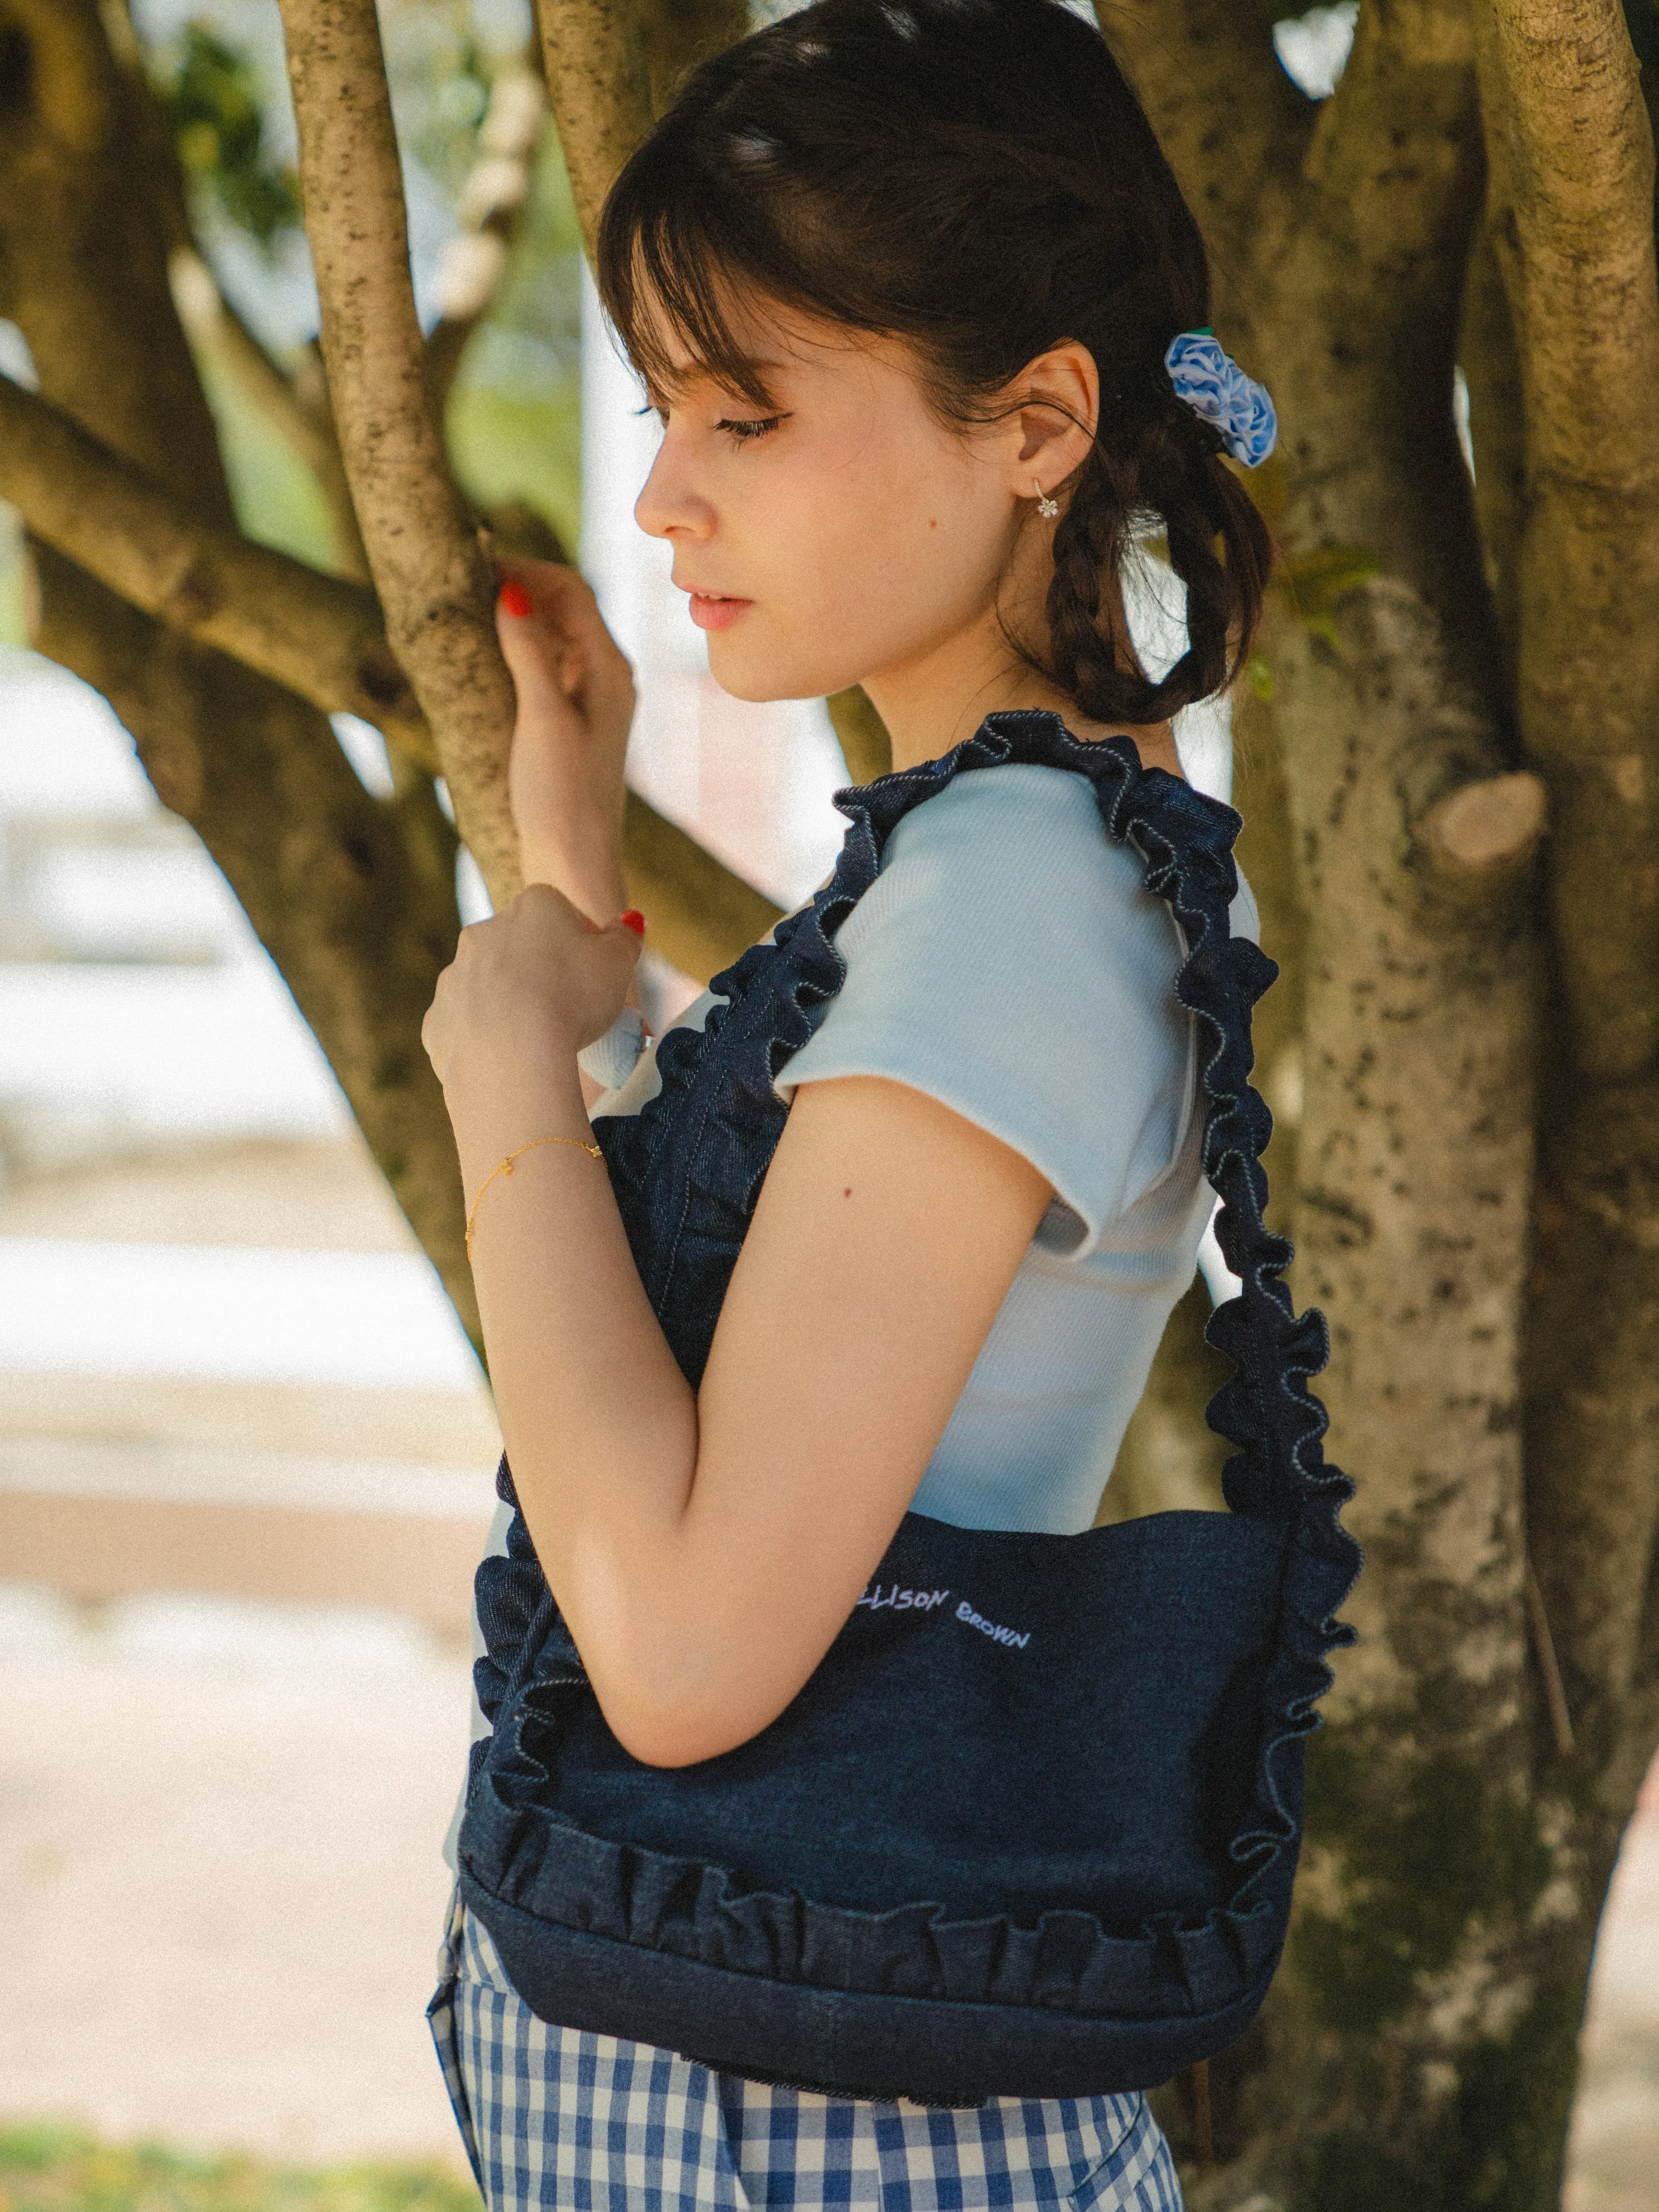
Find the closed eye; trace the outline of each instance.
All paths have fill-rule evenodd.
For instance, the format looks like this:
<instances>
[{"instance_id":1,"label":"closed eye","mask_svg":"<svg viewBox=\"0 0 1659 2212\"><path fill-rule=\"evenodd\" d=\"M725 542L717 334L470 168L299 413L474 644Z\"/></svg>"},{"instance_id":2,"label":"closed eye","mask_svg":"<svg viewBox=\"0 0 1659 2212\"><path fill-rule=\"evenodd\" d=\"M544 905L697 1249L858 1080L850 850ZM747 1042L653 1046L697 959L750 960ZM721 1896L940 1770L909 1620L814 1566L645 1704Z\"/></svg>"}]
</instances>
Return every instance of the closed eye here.
<instances>
[{"instance_id":1,"label":"closed eye","mask_svg":"<svg viewBox=\"0 0 1659 2212\"><path fill-rule=\"evenodd\" d=\"M717 431L728 433L739 441L748 441L763 438L777 428L787 417L781 413L769 417L744 419L728 418L720 420L714 426Z\"/></svg>"}]
</instances>

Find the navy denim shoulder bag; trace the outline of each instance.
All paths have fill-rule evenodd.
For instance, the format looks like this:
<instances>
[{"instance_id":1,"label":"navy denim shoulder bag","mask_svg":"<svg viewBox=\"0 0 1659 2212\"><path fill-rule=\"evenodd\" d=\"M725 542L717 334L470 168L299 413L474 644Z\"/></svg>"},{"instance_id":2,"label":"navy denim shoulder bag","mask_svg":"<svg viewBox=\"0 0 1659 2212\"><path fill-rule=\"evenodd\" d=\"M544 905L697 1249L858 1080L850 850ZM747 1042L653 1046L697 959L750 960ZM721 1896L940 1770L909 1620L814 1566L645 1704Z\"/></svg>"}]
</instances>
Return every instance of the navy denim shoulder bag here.
<instances>
[{"instance_id":1,"label":"navy denim shoulder bag","mask_svg":"<svg viewBox=\"0 0 1659 2212\"><path fill-rule=\"evenodd\" d=\"M494 1735L476 1747L459 1845L462 1887L526 2004L548 2021L671 2047L715 2068L836 2094L975 2105L989 2096L1070 2097L1151 2087L1229 2043L1260 2007L1282 1948L1300 1833L1302 1752L1360 1555L1337 1518L1352 1486L1322 1458L1324 1413L1304 1385L1327 1356L1323 1319L1294 1313L1282 1279L1291 1247L1263 1226L1267 1109L1251 1086L1250 1009L1277 970L1255 943L1229 935L1237 815L1159 769L1144 771L1127 741L1082 744L1053 714L1003 712L945 758L839 794L851 825L829 885L720 976L706 1029L668 1031L657 1054L662 1090L638 1115L595 1123L641 1277L688 1380L700 1379L725 1291L786 1115L772 1078L816 1028L845 973L834 935L872 881L893 825L958 775L1029 762L1088 775L1109 836L1131 841L1189 948L1176 988L1200 1024L1205 1171L1224 1201L1217 1233L1243 1292L1216 1310L1208 1334L1237 1367L1207 1416L1237 1448L1224 1469L1228 1514L1172 1510L1071 1536L964 1529L908 1513L865 1595L805 1689L767 1729L728 1753L674 1771L640 1764L610 1734L516 1512L507 1555L480 1568L478 1695Z\"/></svg>"}]
</instances>

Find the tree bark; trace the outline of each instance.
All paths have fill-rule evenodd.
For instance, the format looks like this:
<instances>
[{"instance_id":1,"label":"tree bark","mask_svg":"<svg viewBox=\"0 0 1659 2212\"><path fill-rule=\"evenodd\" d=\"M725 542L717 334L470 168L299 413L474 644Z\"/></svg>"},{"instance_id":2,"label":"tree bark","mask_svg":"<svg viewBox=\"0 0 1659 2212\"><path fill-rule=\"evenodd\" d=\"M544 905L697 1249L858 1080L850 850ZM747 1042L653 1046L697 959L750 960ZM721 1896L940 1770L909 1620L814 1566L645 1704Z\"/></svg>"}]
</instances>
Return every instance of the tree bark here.
<instances>
[{"instance_id":1,"label":"tree bark","mask_svg":"<svg viewBox=\"0 0 1659 2212\"><path fill-rule=\"evenodd\" d=\"M1659 799L1659 647L1651 613L1659 573L1659 293L1654 252L1652 134L1624 20L1615 0L1487 0L1477 15L1498 254L1515 328L1525 425L1523 521L1518 567L1519 713L1522 740L1550 785L1553 820L1548 870L1557 1022L1569 1050L1553 1055L1545 1098L1546 1186L1540 1203L1529 1330L1526 1420L1529 1542L1578 1756L1547 1765L1550 1790L1593 1884L1605 1875L1658 1733L1659 1397L1650 1355L1659 1296L1659 890L1653 854Z\"/></svg>"},{"instance_id":2,"label":"tree bark","mask_svg":"<svg viewBox=\"0 0 1659 2212\"><path fill-rule=\"evenodd\" d=\"M599 215L612 181L652 125L651 89L646 54L631 0L537 0L537 14L549 94L590 266L593 264Z\"/></svg>"},{"instance_id":3,"label":"tree bark","mask_svg":"<svg viewBox=\"0 0 1659 2212\"><path fill-rule=\"evenodd\" d=\"M1278 65L1269 38L1273 14L1257 0L1127 0L1100 10L1102 36L1135 90L1206 239L1215 294L1212 319L1226 342L1248 346L1260 243L1257 215L1262 192L1287 185L1313 132L1315 110Z\"/></svg>"},{"instance_id":4,"label":"tree bark","mask_svg":"<svg viewBox=\"0 0 1659 2212\"><path fill-rule=\"evenodd\" d=\"M1502 645L1511 713L1518 667L1520 632L1519 571L1524 496L1524 417L1513 321L1498 259L1489 203L1467 274L1457 355L1468 384L1474 470L1474 499L1485 570Z\"/></svg>"},{"instance_id":5,"label":"tree bark","mask_svg":"<svg viewBox=\"0 0 1659 2212\"><path fill-rule=\"evenodd\" d=\"M427 385L423 343L414 306L400 165L374 0L286 0L283 9L300 146L307 228L321 305L323 351L343 459L389 638L432 729L459 827L498 907L515 895L522 882L507 793L506 764L514 714L514 690L495 636L493 577L447 459Z\"/></svg>"},{"instance_id":6,"label":"tree bark","mask_svg":"<svg viewBox=\"0 0 1659 2212\"><path fill-rule=\"evenodd\" d=\"M1280 408L1288 606L1276 605L1266 643L1305 921L1305 1054L1296 1176L1297 1289L1331 1320L1333 1362L1318 1386L1332 1413L1334 1453L1360 1486L1347 1517L1369 1555L1350 1613L1360 1628L1310 1753L1308 1849L1287 1961L1261 2023L1211 2074L1219 2168L1191 2185L1194 2212L1252 2196L1293 2207L1542 2206L1551 2197L1573 2082L1576 2028L1601 1877L1534 1783L1541 1702L1528 1653L1519 1419L1522 1291L1529 1237L1535 947L1526 863L1544 822L1537 781L1519 774L1504 665L1450 400L1464 272L1484 191L1471 31L1461 6L1422 3L1363 8L1353 55L1334 99L1290 118L1261 43L1235 179L1232 131L1212 141L1179 66L1111 16L1109 38L1156 80L1150 105L1222 264L1217 323L1228 316ZM1296 603L1298 564L1351 555L1353 581L1326 604Z\"/></svg>"},{"instance_id":7,"label":"tree bark","mask_svg":"<svg viewBox=\"0 0 1659 2212\"><path fill-rule=\"evenodd\" d=\"M1651 1064L1659 1036L1659 878L1651 863L1659 830L1659 634L1650 617L1659 587L1659 311L1655 277L1653 146L1634 56L1617 0L1481 0L1481 75L1498 248L1516 332L1526 446L1526 516L1520 562L1519 712L1524 741L1550 781L1555 826L1549 878L1555 941L1578 1060L1589 1078L1634 1075ZM1616 883L1626 895L1615 904L1604 895Z\"/></svg>"},{"instance_id":8,"label":"tree bark","mask_svg":"<svg viewBox=\"0 0 1659 2212\"><path fill-rule=\"evenodd\" d=\"M750 26L746 0L637 0L636 20L646 60L653 115L660 115L672 101L685 77L703 60L722 51L746 33Z\"/></svg>"}]
</instances>

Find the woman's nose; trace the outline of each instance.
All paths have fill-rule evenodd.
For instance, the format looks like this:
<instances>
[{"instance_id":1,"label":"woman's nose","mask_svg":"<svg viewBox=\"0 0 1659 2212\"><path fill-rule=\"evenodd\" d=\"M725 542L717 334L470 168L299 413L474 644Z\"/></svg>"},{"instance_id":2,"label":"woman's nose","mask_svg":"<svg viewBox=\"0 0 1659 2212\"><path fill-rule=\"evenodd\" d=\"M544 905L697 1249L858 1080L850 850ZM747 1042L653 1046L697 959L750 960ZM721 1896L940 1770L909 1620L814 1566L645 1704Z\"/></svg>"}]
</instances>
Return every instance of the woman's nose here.
<instances>
[{"instance_id":1,"label":"woman's nose","mask_svg":"<svg viewBox=\"0 0 1659 2212\"><path fill-rule=\"evenodd\" d=\"M634 508L635 521L645 533L670 540L683 535L696 538L706 538L713 529L713 509L690 483L680 457L674 451L672 435L665 435Z\"/></svg>"}]
</instances>

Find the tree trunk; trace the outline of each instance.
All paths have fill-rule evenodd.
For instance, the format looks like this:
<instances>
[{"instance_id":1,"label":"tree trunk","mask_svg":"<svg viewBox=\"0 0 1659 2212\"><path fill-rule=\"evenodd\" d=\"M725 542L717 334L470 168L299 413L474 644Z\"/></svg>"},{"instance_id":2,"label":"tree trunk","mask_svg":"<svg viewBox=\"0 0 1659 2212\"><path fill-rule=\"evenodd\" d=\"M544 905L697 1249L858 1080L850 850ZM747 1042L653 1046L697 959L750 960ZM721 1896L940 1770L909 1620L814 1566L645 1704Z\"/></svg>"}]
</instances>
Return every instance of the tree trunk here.
<instances>
[{"instance_id":1,"label":"tree trunk","mask_svg":"<svg viewBox=\"0 0 1659 2212\"><path fill-rule=\"evenodd\" d=\"M1545 819L1540 783L1522 768L1510 670L1529 650L1516 454L1501 410L1517 381L1507 310L1489 262L1463 287L1486 186L1471 22L1451 0L1363 7L1353 56L1334 100L1289 117L1255 10L1187 3L1103 19L1210 233L1224 286L1215 322L1276 396L1284 446L1272 503L1286 559L1265 651L1300 888L1304 1050L1294 1196L1297 1296L1327 1310L1334 1352L1320 1389L1359 1495L1346 1516L1369 1557L1349 1613L1361 1629L1310 1750L1308 1843L1287 1960L1261 2022L1210 2071L1216 2168L1190 2179L1194 2212L1261 2197L1291 2212L1546 2206L1555 2202L1595 1922L1653 1729L1633 1683L1651 1543L1653 1418L1637 1334L1656 1317L1643 1248L1648 1117L1635 1094L1615 1121L1601 1093L1597 1214L1545 1275L1589 1322L1559 1341L1548 1374L1528 1322L1538 1024L1559 1070L1562 1042L1529 860ZM1528 1630L1527 1508L1573 1697L1577 1607L1596 1613L1623 1659L1601 1738L1565 1770ZM1570 1495L1577 1545L1539 1508L1568 1462L1621 1468L1607 1524L1583 1528L1581 1472ZM1455 436L1451 377L1461 325L1477 351L1470 386L1491 567ZM1210 126L1218 81L1250 112L1221 145ZM1602 844L1601 902L1637 866ZM1556 629L1579 619L1554 568ZM1169 2099L1170 2125L1193 2148L1188 2107ZM1652 866L1631 883L1641 918Z\"/></svg>"}]
</instances>

